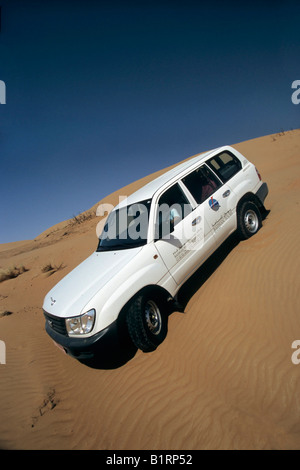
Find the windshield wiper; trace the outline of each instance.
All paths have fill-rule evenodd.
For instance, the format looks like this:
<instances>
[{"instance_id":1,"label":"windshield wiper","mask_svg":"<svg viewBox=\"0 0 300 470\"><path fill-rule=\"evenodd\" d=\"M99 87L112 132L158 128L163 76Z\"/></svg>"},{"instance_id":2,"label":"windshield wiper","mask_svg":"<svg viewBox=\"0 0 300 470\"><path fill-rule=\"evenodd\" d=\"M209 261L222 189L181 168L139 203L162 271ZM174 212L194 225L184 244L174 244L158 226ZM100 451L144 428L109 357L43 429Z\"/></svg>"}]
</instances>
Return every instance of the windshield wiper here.
<instances>
[{"instance_id":1,"label":"windshield wiper","mask_svg":"<svg viewBox=\"0 0 300 470\"><path fill-rule=\"evenodd\" d=\"M112 251L122 249L129 249L134 248L145 245L146 243L146 241L144 240L142 241L138 241L135 243L129 243L131 244L125 243L121 243L110 245L98 245L97 252L102 251Z\"/></svg>"}]
</instances>

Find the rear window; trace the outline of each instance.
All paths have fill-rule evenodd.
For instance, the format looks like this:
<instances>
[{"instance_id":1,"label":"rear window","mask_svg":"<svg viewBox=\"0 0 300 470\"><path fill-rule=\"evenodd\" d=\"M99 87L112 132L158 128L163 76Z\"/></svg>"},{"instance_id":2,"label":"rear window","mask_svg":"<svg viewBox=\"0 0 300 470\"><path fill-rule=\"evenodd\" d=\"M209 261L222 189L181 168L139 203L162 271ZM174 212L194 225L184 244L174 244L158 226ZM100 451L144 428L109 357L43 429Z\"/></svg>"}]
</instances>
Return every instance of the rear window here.
<instances>
[{"instance_id":1,"label":"rear window","mask_svg":"<svg viewBox=\"0 0 300 470\"><path fill-rule=\"evenodd\" d=\"M207 161L207 163L210 167L219 177L223 182L227 181L240 171L242 167L240 160L232 154L228 152L224 152L220 154Z\"/></svg>"}]
</instances>

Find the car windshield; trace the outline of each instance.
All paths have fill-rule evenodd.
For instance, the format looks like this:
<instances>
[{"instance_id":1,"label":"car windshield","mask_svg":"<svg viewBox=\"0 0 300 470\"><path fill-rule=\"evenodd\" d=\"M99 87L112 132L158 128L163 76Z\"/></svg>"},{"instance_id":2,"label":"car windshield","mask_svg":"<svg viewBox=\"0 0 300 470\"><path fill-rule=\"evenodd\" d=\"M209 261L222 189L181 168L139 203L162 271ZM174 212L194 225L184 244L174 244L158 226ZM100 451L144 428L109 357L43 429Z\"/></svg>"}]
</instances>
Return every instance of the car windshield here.
<instances>
[{"instance_id":1,"label":"car windshield","mask_svg":"<svg viewBox=\"0 0 300 470\"><path fill-rule=\"evenodd\" d=\"M149 214L151 200L147 200L135 203L120 209L114 210L109 214L107 221L100 236L97 251L106 251L132 248L144 245L147 241Z\"/></svg>"}]
</instances>

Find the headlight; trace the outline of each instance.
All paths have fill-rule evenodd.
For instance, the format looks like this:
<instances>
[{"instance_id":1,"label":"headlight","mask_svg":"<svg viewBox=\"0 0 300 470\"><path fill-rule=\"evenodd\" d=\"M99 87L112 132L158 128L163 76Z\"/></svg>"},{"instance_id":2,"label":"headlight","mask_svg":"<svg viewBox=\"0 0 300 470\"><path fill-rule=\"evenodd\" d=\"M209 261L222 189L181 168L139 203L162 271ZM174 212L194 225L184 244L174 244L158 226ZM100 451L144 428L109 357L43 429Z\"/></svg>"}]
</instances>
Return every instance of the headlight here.
<instances>
[{"instance_id":1,"label":"headlight","mask_svg":"<svg viewBox=\"0 0 300 470\"><path fill-rule=\"evenodd\" d=\"M66 319L65 321L66 325L66 328L69 336L74 335L78 335L90 333L94 325L95 317L95 310L93 309L89 311L82 315Z\"/></svg>"}]
</instances>

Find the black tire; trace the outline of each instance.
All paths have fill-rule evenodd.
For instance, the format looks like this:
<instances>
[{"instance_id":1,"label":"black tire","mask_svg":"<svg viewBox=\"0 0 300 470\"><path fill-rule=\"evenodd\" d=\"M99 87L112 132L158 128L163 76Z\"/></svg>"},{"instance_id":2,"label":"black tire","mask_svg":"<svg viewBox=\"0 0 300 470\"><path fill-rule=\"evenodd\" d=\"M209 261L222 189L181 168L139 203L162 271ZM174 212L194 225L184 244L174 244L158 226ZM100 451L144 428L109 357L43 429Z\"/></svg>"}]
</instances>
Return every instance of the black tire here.
<instances>
[{"instance_id":1,"label":"black tire","mask_svg":"<svg viewBox=\"0 0 300 470\"><path fill-rule=\"evenodd\" d=\"M130 337L135 346L144 352L150 352L155 350L164 340L167 334L168 315L166 309L164 312L164 302L156 295L147 294L142 296L142 294L135 297L131 302L127 311L126 320Z\"/></svg>"},{"instance_id":2,"label":"black tire","mask_svg":"<svg viewBox=\"0 0 300 470\"><path fill-rule=\"evenodd\" d=\"M247 239L253 236L261 228L262 224L262 217L259 209L255 203L251 201L245 201L241 206L238 213L237 218L237 227L239 238L243 240Z\"/></svg>"}]
</instances>

